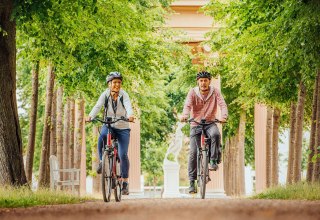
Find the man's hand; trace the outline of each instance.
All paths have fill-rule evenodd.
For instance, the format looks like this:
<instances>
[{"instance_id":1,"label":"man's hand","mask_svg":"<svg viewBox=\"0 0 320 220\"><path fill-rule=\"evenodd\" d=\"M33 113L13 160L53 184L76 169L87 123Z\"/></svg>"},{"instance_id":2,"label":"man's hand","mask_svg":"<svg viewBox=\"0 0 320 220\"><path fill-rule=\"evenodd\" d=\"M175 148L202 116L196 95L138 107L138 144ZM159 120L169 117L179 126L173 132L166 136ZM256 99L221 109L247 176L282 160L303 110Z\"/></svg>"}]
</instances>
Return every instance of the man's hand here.
<instances>
[{"instance_id":1,"label":"man's hand","mask_svg":"<svg viewBox=\"0 0 320 220\"><path fill-rule=\"evenodd\" d=\"M186 122L188 119L188 117L183 116L179 116L179 120L182 122Z\"/></svg>"},{"instance_id":2,"label":"man's hand","mask_svg":"<svg viewBox=\"0 0 320 220\"><path fill-rule=\"evenodd\" d=\"M131 117L128 117L129 122L134 122L135 119L134 116L129 116Z\"/></svg>"},{"instance_id":3,"label":"man's hand","mask_svg":"<svg viewBox=\"0 0 320 220\"><path fill-rule=\"evenodd\" d=\"M226 123L227 121L227 119L223 118L218 120L222 123Z\"/></svg>"},{"instance_id":4,"label":"man's hand","mask_svg":"<svg viewBox=\"0 0 320 220\"><path fill-rule=\"evenodd\" d=\"M85 120L86 124L88 122L91 122L92 118L91 120L91 116L87 116L87 118Z\"/></svg>"}]
</instances>

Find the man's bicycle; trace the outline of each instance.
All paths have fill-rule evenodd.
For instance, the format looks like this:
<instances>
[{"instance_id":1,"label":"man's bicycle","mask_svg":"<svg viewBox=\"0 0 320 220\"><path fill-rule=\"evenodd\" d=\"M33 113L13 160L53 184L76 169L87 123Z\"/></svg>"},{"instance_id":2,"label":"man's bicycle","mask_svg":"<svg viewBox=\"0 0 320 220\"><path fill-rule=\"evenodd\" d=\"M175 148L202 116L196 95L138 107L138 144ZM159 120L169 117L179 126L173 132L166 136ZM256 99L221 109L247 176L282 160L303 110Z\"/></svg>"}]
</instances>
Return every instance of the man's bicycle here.
<instances>
[{"instance_id":1,"label":"man's bicycle","mask_svg":"<svg viewBox=\"0 0 320 220\"><path fill-rule=\"evenodd\" d=\"M119 118L115 118L107 117L105 121L98 118L90 120L94 122L96 121L106 125L108 129L107 137L107 141L104 146L102 160L102 169L101 178L102 190L103 198L106 203L110 201L112 189L114 190L114 194L116 202L120 202L121 200L122 180L120 166L120 159L118 155L118 141L112 134L112 129L111 125L119 121L129 121L128 119L123 117Z\"/></svg>"},{"instance_id":2,"label":"man's bicycle","mask_svg":"<svg viewBox=\"0 0 320 220\"><path fill-rule=\"evenodd\" d=\"M213 121L208 121L208 123L205 119L201 119L200 123L198 122L193 119L188 119L189 123L194 122L199 126L201 127L201 129L200 146L197 146L197 184L200 189L200 194L202 199L205 199L206 185L210 180L208 164L209 164L209 154L211 142L211 138L207 137L205 130L205 127L216 123L222 123L222 122L216 119Z\"/></svg>"}]
</instances>

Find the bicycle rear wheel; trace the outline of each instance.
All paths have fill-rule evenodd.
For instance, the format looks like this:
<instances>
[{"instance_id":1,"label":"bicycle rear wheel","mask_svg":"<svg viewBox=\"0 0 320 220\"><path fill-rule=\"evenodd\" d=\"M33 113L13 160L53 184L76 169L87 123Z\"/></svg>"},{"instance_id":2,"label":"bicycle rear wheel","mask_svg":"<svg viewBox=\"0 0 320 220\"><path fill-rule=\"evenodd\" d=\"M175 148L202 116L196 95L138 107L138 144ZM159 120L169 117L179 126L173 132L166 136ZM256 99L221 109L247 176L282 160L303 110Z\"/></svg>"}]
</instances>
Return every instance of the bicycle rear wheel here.
<instances>
[{"instance_id":1,"label":"bicycle rear wheel","mask_svg":"<svg viewBox=\"0 0 320 220\"><path fill-rule=\"evenodd\" d=\"M116 159L116 175L115 179L116 178L115 182L116 184L114 189L114 193L115 199L118 203L119 202L121 201L122 189L121 170L120 172L120 160L118 159Z\"/></svg>"},{"instance_id":2,"label":"bicycle rear wheel","mask_svg":"<svg viewBox=\"0 0 320 220\"><path fill-rule=\"evenodd\" d=\"M105 202L109 202L110 201L112 185L112 175L111 177L112 171L112 161L113 159L109 157L107 152L105 151L103 155L102 162L102 173L101 178L102 190L103 198Z\"/></svg>"},{"instance_id":3,"label":"bicycle rear wheel","mask_svg":"<svg viewBox=\"0 0 320 220\"><path fill-rule=\"evenodd\" d=\"M206 198L205 197L206 190L206 186L207 180L206 182L208 171L208 158L207 151L202 151L199 160L199 165L200 171L199 169L200 175L199 180L200 194L202 199Z\"/></svg>"}]
</instances>

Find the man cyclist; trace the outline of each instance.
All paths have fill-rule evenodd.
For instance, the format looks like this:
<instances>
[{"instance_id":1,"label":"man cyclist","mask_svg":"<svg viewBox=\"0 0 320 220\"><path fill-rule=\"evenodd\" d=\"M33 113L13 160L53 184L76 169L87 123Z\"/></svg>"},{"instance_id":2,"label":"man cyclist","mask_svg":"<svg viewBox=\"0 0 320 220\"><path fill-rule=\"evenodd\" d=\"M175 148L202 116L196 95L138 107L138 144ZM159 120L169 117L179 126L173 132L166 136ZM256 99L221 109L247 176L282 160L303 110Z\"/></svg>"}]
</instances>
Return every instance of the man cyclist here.
<instances>
[{"instance_id":1,"label":"man cyclist","mask_svg":"<svg viewBox=\"0 0 320 220\"><path fill-rule=\"evenodd\" d=\"M228 115L228 111L227 106L223 97L219 90L210 85L211 81L211 73L204 71L200 71L196 77L198 86L194 88L190 89L185 102L182 115L180 117L180 121L186 121L190 113L190 117L198 121L202 119L206 119L206 121L212 121L216 119L217 108L218 104L221 109L221 117L219 120L223 122L226 122ZM195 122L191 122L190 139L190 152L188 164L188 174L190 182L189 193L196 193L195 185L195 181L197 178L197 148L200 144L201 128ZM221 146L220 142L221 136L218 128L216 124L211 124L206 127L206 135L211 138L210 157L210 162L209 169L215 171L218 169L218 165L221 161Z\"/></svg>"},{"instance_id":2,"label":"man cyclist","mask_svg":"<svg viewBox=\"0 0 320 220\"><path fill-rule=\"evenodd\" d=\"M105 106L104 113L104 117L124 117L128 118L130 123L134 121L133 111L130 100L128 95L121 87L123 78L119 72L112 72L107 76L106 80L108 88L101 94L96 104L93 108L88 117L86 121L90 121L96 117L102 106ZM129 123L124 121L119 121L112 125L112 132L114 136L118 139L119 149L118 148L119 153L121 170L121 174L123 179L122 194L127 195L129 194L128 185L129 162L128 155L128 148L130 137L130 132ZM102 164L103 146L106 141L108 130L107 126L105 124L101 130L100 136L98 140L98 149L100 162L96 172L101 175L102 168Z\"/></svg>"}]
</instances>

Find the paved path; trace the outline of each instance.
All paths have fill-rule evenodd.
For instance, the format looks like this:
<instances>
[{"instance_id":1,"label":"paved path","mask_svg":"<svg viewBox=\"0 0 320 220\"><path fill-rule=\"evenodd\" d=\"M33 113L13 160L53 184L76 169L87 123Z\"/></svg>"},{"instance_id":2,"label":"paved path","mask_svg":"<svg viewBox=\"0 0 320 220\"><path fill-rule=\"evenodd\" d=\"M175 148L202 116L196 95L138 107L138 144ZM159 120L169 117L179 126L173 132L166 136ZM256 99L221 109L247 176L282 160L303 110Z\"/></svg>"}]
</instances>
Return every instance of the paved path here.
<instances>
[{"instance_id":1,"label":"paved path","mask_svg":"<svg viewBox=\"0 0 320 220\"><path fill-rule=\"evenodd\" d=\"M57 220L61 219L74 220L87 220L91 219L98 220L107 220L111 219L116 220L171 220L175 219L192 220L199 219L230 220L240 219L249 220L271 220L275 219L288 220L320 220L320 201L297 201L263 200L235 199L209 199L203 200L194 198L192 199L132 199L122 200L119 204L113 201L106 203L99 201L86 202L81 204L45 206L29 208L0 209L0 220L20 220L24 219L31 220Z\"/></svg>"}]
</instances>

